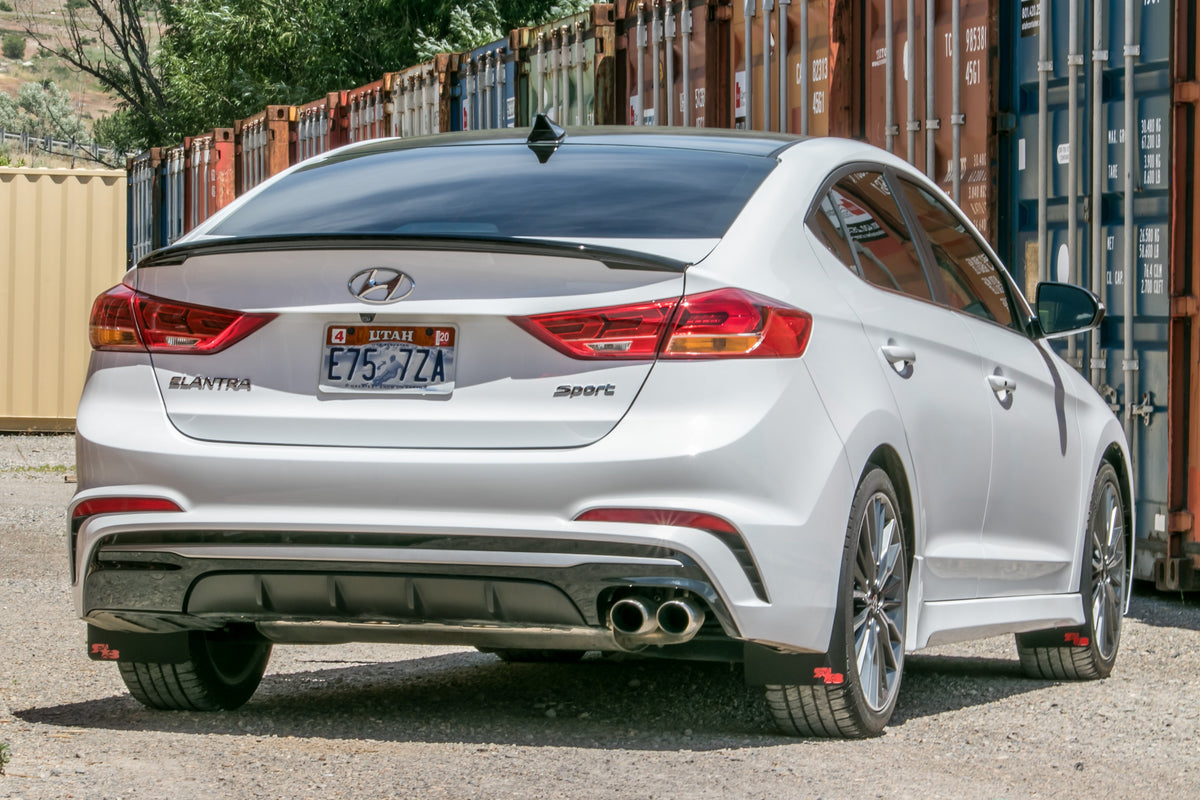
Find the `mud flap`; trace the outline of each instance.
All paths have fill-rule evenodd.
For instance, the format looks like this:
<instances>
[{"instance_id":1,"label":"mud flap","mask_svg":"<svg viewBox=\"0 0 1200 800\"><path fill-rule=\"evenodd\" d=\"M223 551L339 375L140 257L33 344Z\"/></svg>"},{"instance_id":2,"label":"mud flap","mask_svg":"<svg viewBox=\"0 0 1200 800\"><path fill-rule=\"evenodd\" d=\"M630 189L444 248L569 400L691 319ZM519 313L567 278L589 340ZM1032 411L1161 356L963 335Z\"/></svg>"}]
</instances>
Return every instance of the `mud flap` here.
<instances>
[{"instance_id":1,"label":"mud flap","mask_svg":"<svg viewBox=\"0 0 1200 800\"><path fill-rule=\"evenodd\" d=\"M844 599L838 603L827 651L803 653L785 651L750 642L744 644L744 668L746 684L753 686L776 685L836 685L844 683L847 679L844 671L848 662L846 637L847 625L841 622L846 619L844 612Z\"/></svg>"},{"instance_id":2,"label":"mud flap","mask_svg":"<svg viewBox=\"0 0 1200 800\"><path fill-rule=\"evenodd\" d=\"M1085 648L1091 646L1091 634L1086 626L1078 626L1036 631L1019 634L1021 647L1055 648L1067 646L1081 647Z\"/></svg>"},{"instance_id":3,"label":"mud flap","mask_svg":"<svg viewBox=\"0 0 1200 800\"><path fill-rule=\"evenodd\" d=\"M87 650L90 659L101 661L118 661L149 663L182 663L188 659L188 631L160 634L109 631L88 624Z\"/></svg>"},{"instance_id":4,"label":"mud flap","mask_svg":"<svg viewBox=\"0 0 1200 800\"><path fill-rule=\"evenodd\" d=\"M753 643L746 643L744 649L744 668L746 684L753 686L776 685L827 685L840 684L845 681L845 675L832 665L829 653L803 653L785 652Z\"/></svg>"}]
</instances>

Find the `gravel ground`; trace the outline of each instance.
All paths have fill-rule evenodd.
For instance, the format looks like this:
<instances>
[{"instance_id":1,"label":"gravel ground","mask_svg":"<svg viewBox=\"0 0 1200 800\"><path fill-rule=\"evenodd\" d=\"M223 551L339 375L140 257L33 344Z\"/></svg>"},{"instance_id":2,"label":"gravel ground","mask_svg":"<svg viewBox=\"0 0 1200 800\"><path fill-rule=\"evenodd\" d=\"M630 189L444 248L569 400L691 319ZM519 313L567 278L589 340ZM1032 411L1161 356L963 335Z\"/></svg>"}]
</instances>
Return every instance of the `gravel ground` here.
<instances>
[{"instance_id":1,"label":"gravel ground","mask_svg":"<svg viewBox=\"0 0 1200 800\"><path fill-rule=\"evenodd\" d=\"M147 711L127 695L114 666L86 659L83 624L73 617L66 576L62 512L71 494L74 451L70 437L0 436L0 615L0 744L8 744L11 761L0 781L0 798L375 798L387 796L470 798L1005 798L1055 797L1186 798L1200 797L1200 598L1137 593L1116 670L1107 681L1071 684L1022 678L1010 636L926 652L910 657L898 710L885 735L869 741L835 742L787 739L774 734L758 691L743 686L739 670L723 665L590 657L579 665L511 665L466 649L369 645L277 648L257 696L241 710L206 715Z\"/></svg>"}]
</instances>

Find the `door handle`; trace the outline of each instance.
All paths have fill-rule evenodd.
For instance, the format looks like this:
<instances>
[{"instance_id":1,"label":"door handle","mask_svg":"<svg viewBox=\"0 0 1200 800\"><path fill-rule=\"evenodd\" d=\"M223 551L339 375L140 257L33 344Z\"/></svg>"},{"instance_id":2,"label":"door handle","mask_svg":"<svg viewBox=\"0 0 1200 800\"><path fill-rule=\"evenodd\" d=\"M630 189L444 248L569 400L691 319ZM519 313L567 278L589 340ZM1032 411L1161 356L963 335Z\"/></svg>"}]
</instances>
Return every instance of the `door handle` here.
<instances>
[{"instance_id":1,"label":"door handle","mask_svg":"<svg viewBox=\"0 0 1200 800\"><path fill-rule=\"evenodd\" d=\"M1007 393L1011 394L1015 392L1017 385L1015 381L1002 375L995 374L987 376L987 379L992 391L999 395Z\"/></svg>"},{"instance_id":2,"label":"door handle","mask_svg":"<svg viewBox=\"0 0 1200 800\"><path fill-rule=\"evenodd\" d=\"M886 360L898 371L903 371L916 362L916 354L913 349L890 343L881 346L880 351Z\"/></svg>"}]
</instances>

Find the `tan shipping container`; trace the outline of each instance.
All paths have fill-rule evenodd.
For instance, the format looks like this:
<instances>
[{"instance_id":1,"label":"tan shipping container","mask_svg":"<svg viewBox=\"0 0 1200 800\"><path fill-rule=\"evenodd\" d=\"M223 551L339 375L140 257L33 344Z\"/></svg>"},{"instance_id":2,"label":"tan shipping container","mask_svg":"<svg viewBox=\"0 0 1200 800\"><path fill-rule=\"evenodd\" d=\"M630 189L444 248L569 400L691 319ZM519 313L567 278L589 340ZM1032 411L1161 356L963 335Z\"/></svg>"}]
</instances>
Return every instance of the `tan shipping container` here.
<instances>
[{"instance_id":1,"label":"tan shipping container","mask_svg":"<svg viewBox=\"0 0 1200 800\"><path fill-rule=\"evenodd\" d=\"M90 354L88 319L95 296L120 281L126 266L126 174L124 170L76 171L0 167L0 299L0 431L72 430Z\"/></svg>"}]
</instances>

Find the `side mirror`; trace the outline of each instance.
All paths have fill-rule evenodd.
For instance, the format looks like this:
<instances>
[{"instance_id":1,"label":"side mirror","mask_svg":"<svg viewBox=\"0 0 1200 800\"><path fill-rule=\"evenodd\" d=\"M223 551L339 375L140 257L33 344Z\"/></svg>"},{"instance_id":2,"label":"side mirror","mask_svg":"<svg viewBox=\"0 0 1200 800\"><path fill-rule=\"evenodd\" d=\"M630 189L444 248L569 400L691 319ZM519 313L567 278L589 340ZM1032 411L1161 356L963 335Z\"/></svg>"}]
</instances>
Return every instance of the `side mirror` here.
<instances>
[{"instance_id":1,"label":"side mirror","mask_svg":"<svg viewBox=\"0 0 1200 800\"><path fill-rule=\"evenodd\" d=\"M1072 284L1052 282L1042 282L1037 285L1035 309L1040 324L1042 336L1046 338L1058 338L1096 328L1104 317L1105 307L1091 291Z\"/></svg>"}]
</instances>

